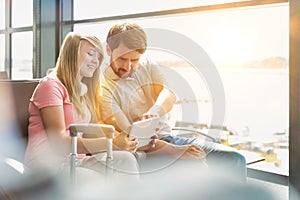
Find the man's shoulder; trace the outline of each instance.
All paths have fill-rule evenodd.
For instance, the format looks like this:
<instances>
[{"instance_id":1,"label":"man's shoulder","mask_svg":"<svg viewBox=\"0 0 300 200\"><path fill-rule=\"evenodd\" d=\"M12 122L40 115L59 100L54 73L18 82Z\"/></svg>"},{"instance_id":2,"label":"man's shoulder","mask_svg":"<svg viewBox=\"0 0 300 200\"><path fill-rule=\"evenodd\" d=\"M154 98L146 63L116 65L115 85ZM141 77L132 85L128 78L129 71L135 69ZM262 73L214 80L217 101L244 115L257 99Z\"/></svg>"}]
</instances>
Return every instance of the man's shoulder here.
<instances>
[{"instance_id":1,"label":"man's shoulder","mask_svg":"<svg viewBox=\"0 0 300 200\"><path fill-rule=\"evenodd\" d=\"M144 59L140 61L139 64L138 69L137 67L136 71L146 71L150 72L152 69L152 68L155 64L156 63L151 60L147 59Z\"/></svg>"},{"instance_id":2,"label":"man's shoulder","mask_svg":"<svg viewBox=\"0 0 300 200\"><path fill-rule=\"evenodd\" d=\"M139 77L143 76L142 77L148 74L151 77L158 73L157 72L161 71L160 65L156 62L148 59L144 60L143 60L139 63L139 67L136 70L137 76Z\"/></svg>"}]
</instances>

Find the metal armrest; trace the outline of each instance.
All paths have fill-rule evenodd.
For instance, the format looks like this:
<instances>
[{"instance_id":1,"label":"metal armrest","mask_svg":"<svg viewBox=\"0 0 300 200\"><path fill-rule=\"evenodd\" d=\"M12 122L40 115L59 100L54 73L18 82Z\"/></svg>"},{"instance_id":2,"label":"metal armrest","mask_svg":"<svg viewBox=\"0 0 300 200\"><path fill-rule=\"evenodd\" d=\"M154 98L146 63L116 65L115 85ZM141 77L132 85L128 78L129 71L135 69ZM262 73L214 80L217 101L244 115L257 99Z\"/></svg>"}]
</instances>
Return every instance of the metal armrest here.
<instances>
[{"instance_id":1,"label":"metal armrest","mask_svg":"<svg viewBox=\"0 0 300 200\"><path fill-rule=\"evenodd\" d=\"M173 127L172 130L176 130L181 131L184 131L179 133L179 134L176 135L189 135L191 133L200 135L210 139L213 142L218 143L218 140L215 138L211 136L210 136L207 134L198 129L187 127Z\"/></svg>"},{"instance_id":2,"label":"metal armrest","mask_svg":"<svg viewBox=\"0 0 300 200\"><path fill-rule=\"evenodd\" d=\"M79 132L80 132L87 135L87 138L89 134L96 135L102 137L113 138L115 129L114 126L105 124L92 124L86 123L88 124L81 123L83 124L71 124L69 128L70 130L70 136L73 137L75 136L76 137Z\"/></svg>"},{"instance_id":3,"label":"metal armrest","mask_svg":"<svg viewBox=\"0 0 300 200\"><path fill-rule=\"evenodd\" d=\"M114 126L105 124L71 124L69 128L70 132L71 140L71 144L70 165L70 174L71 182L72 184L76 183L76 172L77 150L77 139L78 133L82 133L87 138L95 138L90 136L105 137L107 138L106 148L107 150L106 167L106 176L108 181L112 175L113 148L113 142L112 142L114 135L115 130Z\"/></svg>"},{"instance_id":4,"label":"metal armrest","mask_svg":"<svg viewBox=\"0 0 300 200\"><path fill-rule=\"evenodd\" d=\"M13 169L18 173L21 175L23 175L26 168L23 163L20 162L12 158L5 158L4 161L4 163L11 167Z\"/></svg>"}]
</instances>

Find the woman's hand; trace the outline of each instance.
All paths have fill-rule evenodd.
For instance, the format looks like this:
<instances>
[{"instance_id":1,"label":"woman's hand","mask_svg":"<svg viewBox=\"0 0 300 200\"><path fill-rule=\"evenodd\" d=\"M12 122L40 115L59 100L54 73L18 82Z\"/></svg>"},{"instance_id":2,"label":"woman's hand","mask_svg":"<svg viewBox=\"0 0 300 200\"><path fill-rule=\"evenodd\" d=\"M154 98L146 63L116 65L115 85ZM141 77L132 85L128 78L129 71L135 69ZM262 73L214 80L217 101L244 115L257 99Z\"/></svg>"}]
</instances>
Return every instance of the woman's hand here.
<instances>
[{"instance_id":1,"label":"woman's hand","mask_svg":"<svg viewBox=\"0 0 300 200\"><path fill-rule=\"evenodd\" d=\"M120 133L113 138L113 144L115 149L119 150L123 150L128 151L134 153L137 149L138 141L137 139L131 140L129 139L129 135L123 132L121 133Z\"/></svg>"},{"instance_id":2,"label":"woman's hand","mask_svg":"<svg viewBox=\"0 0 300 200\"><path fill-rule=\"evenodd\" d=\"M157 135L153 135L151 138L151 141L146 145L138 148L137 151L150 151L148 150L153 149L155 148L158 137Z\"/></svg>"}]
</instances>

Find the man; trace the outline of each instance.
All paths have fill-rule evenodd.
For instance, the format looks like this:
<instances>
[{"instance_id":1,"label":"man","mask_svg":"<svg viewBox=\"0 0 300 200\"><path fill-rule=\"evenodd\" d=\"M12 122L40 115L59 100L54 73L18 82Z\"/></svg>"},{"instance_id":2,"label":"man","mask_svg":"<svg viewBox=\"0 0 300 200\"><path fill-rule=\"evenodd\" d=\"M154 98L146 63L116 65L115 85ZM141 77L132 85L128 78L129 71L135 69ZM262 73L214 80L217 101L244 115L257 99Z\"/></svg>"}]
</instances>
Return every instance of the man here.
<instances>
[{"instance_id":1,"label":"man","mask_svg":"<svg viewBox=\"0 0 300 200\"><path fill-rule=\"evenodd\" d=\"M246 172L245 161L244 157L238 153L218 144L204 146L195 138L190 138L178 137L170 135L171 129L167 122L168 114L176 101L176 96L169 88L166 80L158 65L148 61L140 61L141 55L146 51L147 43L147 38L143 29L136 24L132 23L115 24L110 30L107 37L107 43L106 50L109 57L110 55L110 62L104 70L102 85L102 95L101 112L104 122L115 126L118 131L123 131L128 132L133 122L155 116L160 116L162 123L158 137L160 140L155 140L155 144L152 149L147 146L139 148L138 151L144 150L147 154L152 153L152 155L165 155L195 160L204 160L205 153L209 153L206 156L209 166L218 163L215 161L220 161L225 168L234 171L244 181Z\"/></svg>"}]
</instances>

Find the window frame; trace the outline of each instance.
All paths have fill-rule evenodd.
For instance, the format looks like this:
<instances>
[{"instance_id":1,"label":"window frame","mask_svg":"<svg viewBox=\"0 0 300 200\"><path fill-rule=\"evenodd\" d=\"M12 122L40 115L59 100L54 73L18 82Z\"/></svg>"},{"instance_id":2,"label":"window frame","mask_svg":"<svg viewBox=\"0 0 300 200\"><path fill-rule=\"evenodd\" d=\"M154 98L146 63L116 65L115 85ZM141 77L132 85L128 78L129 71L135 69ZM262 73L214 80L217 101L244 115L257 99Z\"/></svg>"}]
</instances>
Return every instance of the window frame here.
<instances>
[{"instance_id":1,"label":"window frame","mask_svg":"<svg viewBox=\"0 0 300 200\"><path fill-rule=\"evenodd\" d=\"M7 73L8 73L8 76L11 80L12 74L12 49L11 51L12 45L12 34L15 33L33 31L34 29L33 30L34 25L30 26L16 27L12 27L12 9L10 5L11 5L9 0L5 0L5 24L4 29L0 30L0 34L4 34L5 48L5 57L4 55L5 60L4 64L5 66L4 68Z\"/></svg>"}]
</instances>

